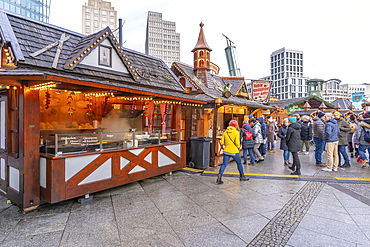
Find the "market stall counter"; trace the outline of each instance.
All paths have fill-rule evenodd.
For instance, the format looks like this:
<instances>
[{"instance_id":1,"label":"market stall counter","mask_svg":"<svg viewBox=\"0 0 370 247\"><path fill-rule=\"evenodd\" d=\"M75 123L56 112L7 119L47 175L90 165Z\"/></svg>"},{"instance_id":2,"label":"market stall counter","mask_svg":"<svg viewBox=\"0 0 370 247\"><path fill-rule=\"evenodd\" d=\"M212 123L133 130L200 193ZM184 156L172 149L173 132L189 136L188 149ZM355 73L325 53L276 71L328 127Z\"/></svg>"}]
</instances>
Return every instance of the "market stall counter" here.
<instances>
[{"instance_id":1,"label":"market stall counter","mask_svg":"<svg viewBox=\"0 0 370 247\"><path fill-rule=\"evenodd\" d=\"M178 141L179 137L178 130L166 130L165 134L160 131L147 132L131 130L126 132L110 133L99 132L74 134L55 134L44 140L45 144L42 149L45 153L41 153L40 162L40 173L41 199L50 203L54 203L85 195L118 186L180 169L185 167L185 142Z\"/></svg>"}]
</instances>

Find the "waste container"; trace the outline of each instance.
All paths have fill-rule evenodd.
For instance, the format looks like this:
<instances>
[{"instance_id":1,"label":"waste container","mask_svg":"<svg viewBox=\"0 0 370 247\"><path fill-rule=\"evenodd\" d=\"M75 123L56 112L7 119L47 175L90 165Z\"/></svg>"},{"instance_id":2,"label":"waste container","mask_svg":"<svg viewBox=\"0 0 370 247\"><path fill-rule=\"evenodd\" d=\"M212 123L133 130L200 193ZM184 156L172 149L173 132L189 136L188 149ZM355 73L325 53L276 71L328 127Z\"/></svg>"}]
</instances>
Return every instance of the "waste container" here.
<instances>
[{"instance_id":1,"label":"waste container","mask_svg":"<svg viewBox=\"0 0 370 247\"><path fill-rule=\"evenodd\" d=\"M210 142L212 139L208 137L190 137L191 155L191 160L187 166L199 169L206 169L209 167L210 155Z\"/></svg>"}]
</instances>

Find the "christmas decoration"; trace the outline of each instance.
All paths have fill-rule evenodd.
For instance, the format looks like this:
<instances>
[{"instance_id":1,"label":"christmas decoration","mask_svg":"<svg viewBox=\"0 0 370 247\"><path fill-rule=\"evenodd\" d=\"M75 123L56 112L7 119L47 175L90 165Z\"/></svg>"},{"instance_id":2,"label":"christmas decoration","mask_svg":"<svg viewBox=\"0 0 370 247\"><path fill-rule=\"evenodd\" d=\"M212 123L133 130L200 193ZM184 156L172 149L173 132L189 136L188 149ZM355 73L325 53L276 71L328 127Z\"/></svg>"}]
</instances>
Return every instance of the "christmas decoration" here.
<instances>
[{"instance_id":1,"label":"christmas decoration","mask_svg":"<svg viewBox=\"0 0 370 247\"><path fill-rule=\"evenodd\" d=\"M143 116L146 117L148 116L147 110L148 106L148 104L147 106L148 102L144 102L143 111Z\"/></svg>"},{"instance_id":2,"label":"christmas decoration","mask_svg":"<svg viewBox=\"0 0 370 247\"><path fill-rule=\"evenodd\" d=\"M51 103L50 97L51 99L50 94L47 90L45 93L45 96L46 100L45 109L48 109L50 106L50 101Z\"/></svg>"},{"instance_id":3,"label":"christmas decoration","mask_svg":"<svg viewBox=\"0 0 370 247\"><path fill-rule=\"evenodd\" d=\"M72 107L72 102L73 100L72 95L72 91L67 98L68 100L67 106L68 104L69 108L67 112L71 118L73 116L73 112L76 110Z\"/></svg>"},{"instance_id":4,"label":"christmas decoration","mask_svg":"<svg viewBox=\"0 0 370 247\"><path fill-rule=\"evenodd\" d=\"M132 109L131 113L135 113L134 112L136 108L136 100L133 101Z\"/></svg>"},{"instance_id":5,"label":"christmas decoration","mask_svg":"<svg viewBox=\"0 0 370 247\"><path fill-rule=\"evenodd\" d=\"M157 120L158 116L158 104L155 104L154 113L154 120Z\"/></svg>"},{"instance_id":6,"label":"christmas decoration","mask_svg":"<svg viewBox=\"0 0 370 247\"><path fill-rule=\"evenodd\" d=\"M88 99L87 110L86 115L90 117L92 116L92 97L88 97Z\"/></svg>"},{"instance_id":7,"label":"christmas decoration","mask_svg":"<svg viewBox=\"0 0 370 247\"><path fill-rule=\"evenodd\" d=\"M107 95L105 98L104 113L107 113L107 109L108 101L109 97Z\"/></svg>"}]
</instances>

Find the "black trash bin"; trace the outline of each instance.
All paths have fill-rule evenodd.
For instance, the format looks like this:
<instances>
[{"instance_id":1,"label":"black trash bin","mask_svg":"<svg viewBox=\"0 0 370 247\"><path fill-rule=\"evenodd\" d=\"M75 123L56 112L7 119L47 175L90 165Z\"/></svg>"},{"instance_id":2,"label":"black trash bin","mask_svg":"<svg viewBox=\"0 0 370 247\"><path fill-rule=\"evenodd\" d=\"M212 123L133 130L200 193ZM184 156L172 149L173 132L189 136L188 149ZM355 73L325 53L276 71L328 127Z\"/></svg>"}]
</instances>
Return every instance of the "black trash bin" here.
<instances>
[{"instance_id":1,"label":"black trash bin","mask_svg":"<svg viewBox=\"0 0 370 247\"><path fill-rule=\"evenodd\" d=\"M190 137L191 155L191 160L187 166L199 169L206 169L209 167L210 157L210 142L212 139L208 137Z\"/></svg>"}]
</instances>

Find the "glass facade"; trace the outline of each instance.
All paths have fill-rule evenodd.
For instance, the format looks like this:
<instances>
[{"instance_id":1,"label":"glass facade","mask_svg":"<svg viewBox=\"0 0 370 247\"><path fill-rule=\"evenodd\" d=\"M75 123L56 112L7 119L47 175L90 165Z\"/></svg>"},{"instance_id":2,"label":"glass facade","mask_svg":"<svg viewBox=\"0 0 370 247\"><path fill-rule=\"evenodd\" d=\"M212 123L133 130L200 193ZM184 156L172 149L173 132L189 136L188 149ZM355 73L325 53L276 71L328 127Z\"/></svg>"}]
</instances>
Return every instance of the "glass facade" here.
<instances>
[{"instance_id":1,"label":"glass facade","mask_svg":"<svg viewBox=\"0 0 370 247\"><path fill-rule=\"evenodd\" d=\"M51 0L0 0L0 9L2 9L24 16L41 21L49 23L50 9L50 4Z\"/></svg>"}]
</instances>

